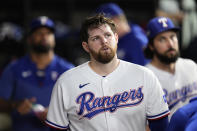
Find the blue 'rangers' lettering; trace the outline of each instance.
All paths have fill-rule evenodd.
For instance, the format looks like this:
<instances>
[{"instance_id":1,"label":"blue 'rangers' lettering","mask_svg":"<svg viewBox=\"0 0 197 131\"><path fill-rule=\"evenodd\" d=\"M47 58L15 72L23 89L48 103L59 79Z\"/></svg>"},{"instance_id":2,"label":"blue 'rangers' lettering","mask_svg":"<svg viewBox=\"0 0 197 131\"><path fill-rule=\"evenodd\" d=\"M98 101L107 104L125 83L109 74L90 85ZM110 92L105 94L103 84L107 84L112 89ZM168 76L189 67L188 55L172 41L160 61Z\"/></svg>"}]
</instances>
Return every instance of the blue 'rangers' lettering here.
<instances>
[{"instance_id":1,"label":"blue 'rangers' lettering","mask_svg":"<svg viewBox=\"0 0 197 131\"><path fill-rule=\"evenodd\" d=\"M197 94L193 92L196 90L197 90L197 84L195 81L194 83L186 85L187 86L184 86L180 89L178 89L172 92L169 92L165 89L163 89L166 97L167 98L168 106L169 104L169 109L171 109L180 102L180 101L185 102L185 100L189 97L196 96Z\"/></svg>"},{"instance_id":2,"label":"blue 'rangers' lettering","mask_svg":"<svg viewBox=\"0 0 197 131\"><path fill-rule=\"evenodd\" d=\"M78 96L77 100L76 98L76 103L79 104L80 104L80 108L78 112L78 115L80 115L89 119L100 113L105 112L107 111L112 112L116 111L118 108L129 107L134 106L142 102L144 94L142 92L142 88L143 88L142 86L137 89L130 89L130 91L127 91L111 96L95 97L94 93L90 92L85 92Z\"/></svg>"}]
</instances>

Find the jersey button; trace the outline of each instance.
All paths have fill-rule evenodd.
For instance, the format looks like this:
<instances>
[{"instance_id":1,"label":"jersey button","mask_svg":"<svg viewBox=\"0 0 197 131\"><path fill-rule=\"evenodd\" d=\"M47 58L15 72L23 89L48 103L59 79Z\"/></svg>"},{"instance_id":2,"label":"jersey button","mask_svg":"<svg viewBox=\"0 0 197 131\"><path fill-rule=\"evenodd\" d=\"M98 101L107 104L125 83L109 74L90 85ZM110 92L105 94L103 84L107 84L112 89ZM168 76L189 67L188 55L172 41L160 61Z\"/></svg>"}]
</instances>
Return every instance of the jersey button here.
<instances>
[{"instance_id":1,"label":"jersey button","mask_svg":"<svg viewBox=\"0 0 197 131\"><path fill-rule=\"evenodd\" d=\"M109 81L106 79L104 79L104 82L107 83Z\"/></svg>"}]
</instances>

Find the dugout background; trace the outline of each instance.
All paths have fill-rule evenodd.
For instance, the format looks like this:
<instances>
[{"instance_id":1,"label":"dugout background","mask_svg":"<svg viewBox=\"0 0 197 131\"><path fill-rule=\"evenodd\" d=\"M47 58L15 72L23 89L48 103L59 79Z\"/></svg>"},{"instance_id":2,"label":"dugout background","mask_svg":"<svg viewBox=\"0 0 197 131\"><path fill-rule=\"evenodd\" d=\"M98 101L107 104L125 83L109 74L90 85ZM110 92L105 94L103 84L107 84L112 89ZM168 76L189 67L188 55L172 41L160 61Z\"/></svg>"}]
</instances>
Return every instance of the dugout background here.
<instances>
[{"instance_id":1,"label":"dugout background","mask_svg":"<svg viewBox=\"0 0 197 131\"><path fill-rule=\"evenodd\" d=\"M156 0L107 0L47 0L5 0L0 6L0 70L3 70L6 64L10 62L10 60L17 58L24 55L25 51L25 36L28 30L28 25L32 18L41 15L46 15L53 19L58 25L59 32L56 36L56 45L55 52L59 55L67 59L77 65L84 62L87 58L87 54L82 50L78 35L80 26L83 19L87 16L99 5L106 2L114 2L120 5L120 6L125 12L128 19L138 24L144 28L148 20L154 16L154 12L156 7ZM10 36L9 31L6 35L2 28L6 23L10 23L20 29L16 34L16 36ZM2 36L2 32L4 33ZM17 29L13 30L16 31Z\"/></svg>"}]
</instances>

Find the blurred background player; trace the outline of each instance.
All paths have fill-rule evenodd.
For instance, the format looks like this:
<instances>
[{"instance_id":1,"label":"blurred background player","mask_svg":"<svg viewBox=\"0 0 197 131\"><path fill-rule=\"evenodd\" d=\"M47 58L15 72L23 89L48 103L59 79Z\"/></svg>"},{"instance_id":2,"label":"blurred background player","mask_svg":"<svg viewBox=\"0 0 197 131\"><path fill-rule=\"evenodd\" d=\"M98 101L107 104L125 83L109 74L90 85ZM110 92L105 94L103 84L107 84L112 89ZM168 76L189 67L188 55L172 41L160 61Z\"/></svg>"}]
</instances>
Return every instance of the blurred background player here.
<instances>
[{"instance_id":1,"label":"blurred background player","mask_svg":"<svg viewBox=\"0 0 197 131\"><path fill-rule=\"evenodd\" d=\"M169 128L168 126L168 131L196 131L197 127L197 97L195 97L191 99L190 102L179 109L174 113L170 121Z\"/></svg>"},{"instance_id":2,"label":"blurred background player","mask_svg":"<svg viewBox=\"0 0 197 131\"><path fill-rule=\"evenodd\" d=\"M164 16L170 18L174 23L176 25L180 27L181 27L181 32L180 47L183 51L186 49L197 36L197 18L196 5L196 1L194 0L158 0L158 6L156 10L156 16Z\"/></svg>"},{"instance_id":3,"label":"blurred background player","mask_svg":"<svg viewBox=\"0 0 197 131\"><path fill-rule=\"evenodd\" d=\"M152 19L148 22L147 28L147 32L149 40L148 46L145 50L145 56L150 59L152 60L149 64L145 65L154 72L158 78L160 82L165 93L171 114L172 115L176 110L189 102L190 98L197 95L197 66L195 62L189 59L184 59L179 57L179 47L178 42L177 33L179 29L173 24L172 20L166 17L156 17Z\"/></svg>"},{"instance_id":4,"label":"blurred background player","mask_svg":"<svg viewBox=\"0 0 197 131\"><path fill-rule=\"evenodd\" d=\"M181 54L182 57L191 59L197 62L197 38L197 11L196 4L197 6L196 0L158 0L157 4L156 15L157 16L164 16L168 17L173 21L175 25L177 25L182 28L181 29L179 40L179 46Z\"/></svg>"},{"instance_id":5,"label":"blurred background player","mask_svg":"<svg viewBox=\"0 0 197 131\"><path fill-rule=\"evenodd\" d=\"M9 64L4 70L0 79L0 112L11 112L12 120L12 131L47 131L50 129L43 124L43 120L45 120L46 115L48 111L48 107L53 86L57 79L62 73L71 68L74 67L71 63L65 60L54 54L55 41L54 30L54 22L46 16L40 16L32 21L30 25L30 29L27 40L28 44L27 46L29 53L25 56L16 61ZM37 104L41 104L38 107Z\"/></svg>"},{"instance_id":6,"label":"blurred background player","mask_svg":"<svg viewBox=\"0 0 197 131\"><path fill-rule=\"evenodd\" d=\"M117 4L113 3L107 3L100 5L95 11L95 13L101 13L105 14L105 16L110 18L114 21L117 26L117 32L119 36L118 47L117 53L118 57L119 58L126 61L141 65L144 65L148 63L150 61L146 59L143 53L143 51L146 46L148 42L147 36L146 35L143 29L138 25L134 23L128 21L124 12Z\"/></svg>"}]
</instances>

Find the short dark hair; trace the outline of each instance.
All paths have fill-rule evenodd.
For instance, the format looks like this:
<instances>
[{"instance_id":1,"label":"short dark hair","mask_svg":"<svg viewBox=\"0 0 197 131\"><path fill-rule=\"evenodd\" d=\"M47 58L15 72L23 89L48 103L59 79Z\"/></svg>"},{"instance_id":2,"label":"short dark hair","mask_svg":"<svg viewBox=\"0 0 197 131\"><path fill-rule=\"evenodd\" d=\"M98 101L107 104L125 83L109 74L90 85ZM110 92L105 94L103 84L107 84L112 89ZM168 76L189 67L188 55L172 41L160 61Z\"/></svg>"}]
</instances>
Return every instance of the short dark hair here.
<instances>
[{"instance_id":1,"label":"short dark hair","mask_svg":"<svg viewBox=\"0 0 197 131\"><path fill-rule=\"evenodd\" d=\"M144 56L149 59L152 59L154 54L154 53L150 48L151 45L153 45L153 42L154 38L150 39L149 38L149 43L148 43L146 48L144 50Z\"/></svg>"},{"instance_id":2,"label":"short dark hair","mask_svg":"<svg viewBox=\"0 0 197 131\"><path fill-rule=\"evenodd\" d=\"M88 30L91 29L97 28L102 25L104 24L108 24L113 32L115 33L117 32L115 23L109 18L105 17L104 14L95 14L97 15L86 18L84 22L82 24L80 32L80 36L82 41L87 42L88 42L89 34L88 35Z\"/></svg>"}]
</instances>

